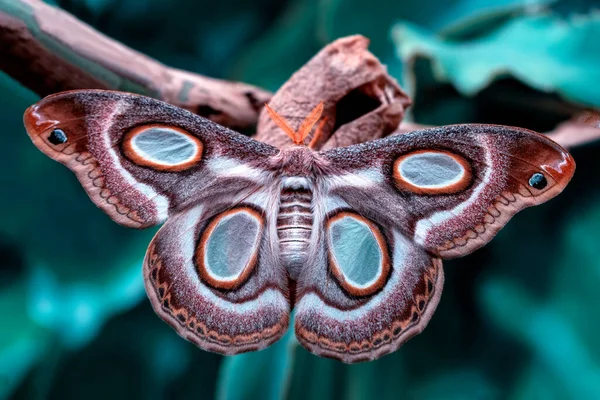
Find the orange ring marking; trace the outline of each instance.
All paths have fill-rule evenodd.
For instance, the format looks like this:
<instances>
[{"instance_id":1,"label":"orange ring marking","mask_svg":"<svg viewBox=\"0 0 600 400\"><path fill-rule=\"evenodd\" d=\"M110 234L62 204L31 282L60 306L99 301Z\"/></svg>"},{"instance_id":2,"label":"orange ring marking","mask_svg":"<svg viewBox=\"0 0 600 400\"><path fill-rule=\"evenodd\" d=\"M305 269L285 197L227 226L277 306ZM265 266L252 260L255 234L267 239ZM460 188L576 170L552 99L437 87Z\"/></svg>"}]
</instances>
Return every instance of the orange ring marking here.
<instances>
[{"instance_id":1,"label":"orange ring marking","mask_svg":"<svg viewBox=\"0 0 600 400\"><path fill-rule=\"evenodd\" d=\"M125 155L134 164L146 167L150 167L156 170L170 172L183 171L195 165L201 160L204 146L200 140L188 132L180 128L172 126L159 124L151 124L136 127L127 132L123 140L122 148ZM134 148L132 142L135 137L150 129L166 129L177 132L193 142L196 146L196 153L194 157L188 161L179 164L169 165L155 162L142 157Z\"/></svg>"},{"instance_id":2,"label":"orange ring marking","mask_svg":"<svg viewBox=\"0 0 600 400\"><path fill-rule=\"evenodd\" d=\"M361 288L354 286L346 279L344 274L341 269L337 264L332 250L333 246L328 233L329 249L328 254L331 271L343 288L351 294L357 296L366 296L374 293L380 289L384 284L391 270L391 262L386 241L383 235L377 226L369 220L355 213L347 211L340 211L328 220L327 227L329 233L331 224L345 217L353 218L366 224L375 238L379 246L382 255L381 264L381 272L375 282L367 287Z\"/></svg>"},{"instance_id":3,"label":"orange ring marking","mask_svg":"<svg viewBox=\"0 0 600 400\"><path fill-rule=\"evenodd\" d=\"M222 213L217 216L210 222L201 235L200 241L197 247L195 256L197 268L200 278L211 286L220 289L230 290L238 287L246 281L256 266L258 259L258 254L264 226L264 218L261 213L249 207L238 207ZM236 279L226 280L215 279L208 270L208 266L204 263L206 256L206 245L214 230L224 217L237 213L240 212L245 212L249 214L253 217L258 220L259 229L257 233L256 248L246 264L241 271Z\"/></svg>"},{"instance_id":4,"label":"orange ring marking","mask_svg":"<svg viewBox=\"0 0 600 400\"><path fill-rule=\"evenodd\" d=\"M401 156L394 161L393 168L393 175L397 188L410 191L417 194L452 194L460 192L468 187L472 180L472 172L471 167L467 160L460 156L451 152L442 150L417 150ZM400 163L410 157L419 154L424 154L426 153L443 154L450 157L464 169L463 177L457 182L446 186L431 188L423 187L412 184L403 178L400 172Z\"/></svg>"}]
</instances>

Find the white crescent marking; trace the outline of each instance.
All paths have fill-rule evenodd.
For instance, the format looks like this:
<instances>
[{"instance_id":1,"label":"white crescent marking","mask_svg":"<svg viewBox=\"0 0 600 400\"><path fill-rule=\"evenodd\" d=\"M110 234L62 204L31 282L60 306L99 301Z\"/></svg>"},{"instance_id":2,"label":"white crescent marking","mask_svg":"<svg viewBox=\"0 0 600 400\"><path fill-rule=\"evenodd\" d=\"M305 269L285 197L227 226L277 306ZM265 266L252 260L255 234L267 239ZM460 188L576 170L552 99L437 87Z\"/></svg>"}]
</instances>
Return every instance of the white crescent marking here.
<instances>
[{"instance_id":1,"label":"white crescent marking","mask_svg":"<svg viewBox=\"0 0 600 400\"><path fill-rule=\"evenodd\" d=\"M459 204L451 210L439 211L426 218L419 220L416 225L414 237L416 242L421 245L424 245L427 237L431 230L452 218L456 218L475 202L483 190L490 181L494 167L491 153L488 148L489 143L487 143L485 137L481 137L480 142L485 153L486 171L482 180L475 188L467 200Z\"/></svg>"},{"instance_id":2,"label":"white crescent marking","mask_svg":"<svg viewBox=\"0 0 600 400\"><path fill-rule=\"evenodd\" d=\"M135 179L127 170L122 167L120 160L111 143L110 144L108 131L115 117L125 111L124 108L125 102L119 100L115 105L115 107L106 119L102 120L102 128L100 137L102 138L104 148L109 149L105 152L109 155L114 168L118 170L130 187L142 194L156 206L157 220L164 221L168 216L169 203L166 197L158 194L153 188Z\"/></svg>"},{"instance_id":3,"label":"white crescent marking","mask_svg":"<svg viewBox=\"0 0 600 400\"><path fill-rule=\"evenodd\" d=\"M268 178L270 174L260 169L249 166L234 159L221 156L217 156L207 160L207 165L210 170L217 175L225 177L239 177L248 178L257 182L261 182Z\"/></svg>"}]
</instances>

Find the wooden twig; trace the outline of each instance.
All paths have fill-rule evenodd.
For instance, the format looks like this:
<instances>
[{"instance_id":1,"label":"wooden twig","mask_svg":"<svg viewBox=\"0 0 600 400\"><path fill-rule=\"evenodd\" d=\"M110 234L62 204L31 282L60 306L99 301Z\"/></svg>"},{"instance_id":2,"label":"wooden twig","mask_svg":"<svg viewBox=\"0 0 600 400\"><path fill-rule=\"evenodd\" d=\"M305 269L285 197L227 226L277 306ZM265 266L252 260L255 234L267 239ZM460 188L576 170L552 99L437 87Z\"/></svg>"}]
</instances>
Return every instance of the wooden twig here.
<instances>
[{"instance_id":1,"label":"wooden twig","mask_svg":"<svg viewBox=\"0 0 600 400\"><path fill-rule=\"evenodd\" d=\"M434 126L428 125L419 124L412 122L403 121L400 125L397 130L390 135L396 135L404 133L406 133L418 130L425 129L433 127Z\"/></svg>"},{"instance_id":2,"label":"wooden twig","mask_svg":"<svg viewBox=\"0 0 600 400\"><path fill-rule=\"evenodd\" d=\"M600 112L595 110L584 110L579 113L574 115L571 119L560 124L553 130L545 134L565 148L570 149L596 141L600 139ZM410 122L402 122L398 129L392 134L395 135L432 127L433 126L419 124Z\"/></svg>"},{"instance_id":3,"label":"wooden twig","mask_svg":"<svg viewBox=\"0 0 600 400\"><path fill-rule=\"evenodd\" d=\"M255 125L258 113L271 94L259 88L241 83L229 82L170 68L107 37L62 10L45 4L38 0L0 0L0 68L22 84L42 96L65 90L97 88L118 90L142 94L160 99L206 117L220 124L235 128L245 128Z\"/></svg>"},{"instance_id":4,"label":"wooden twig","mask_svg":"<svg viewBox=\"0 0 600 400\"><path fill-rule=\"evenodd\" d=\"M574 116L572 119L558 125L553 131L546 133L549 137L566 148L571 148L589 143L600 139L600 112L593 110L586 110Z\"/></svg>"},{"instance_id":5,"label":"wooden twig","mask_svg":"<svg viewBox=\"0 0 600 400\"><path fill-rule=\"evenodd\" d=\"M368 40L360 36L343 38L327 46L291 78L271 100L272 93L250 85L215 79L168 67L107 37L65 12L37 0L0 0L0 68L25 86L42 96L66 90L100 88L133 92L157 98L211 119L219 124L235 128L254 127L264 103L269 102L288 119L301 121L321 99L325 102L325 121L316 148L329 148L348 145L388 135L412 131L427 127L405 121L398 127L410 100L375 57L367 51ZM570 148L600 139L600 112L586 110L547 134L563 146ZM280 133L265 115L261 117L257 139L281 146L290 140ZM359 112L355 115L341 115L350 110L350 114Z\"/></svg>"}]
</instances>

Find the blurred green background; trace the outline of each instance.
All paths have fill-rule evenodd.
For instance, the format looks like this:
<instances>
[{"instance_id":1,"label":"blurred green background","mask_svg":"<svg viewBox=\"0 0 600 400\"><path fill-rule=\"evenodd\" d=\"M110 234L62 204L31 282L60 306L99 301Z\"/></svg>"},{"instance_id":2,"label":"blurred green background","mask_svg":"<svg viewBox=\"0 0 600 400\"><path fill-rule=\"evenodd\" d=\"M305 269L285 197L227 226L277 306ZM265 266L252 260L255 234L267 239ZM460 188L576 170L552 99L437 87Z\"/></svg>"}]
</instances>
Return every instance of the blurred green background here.
<instances>
[{"instance_id":1,"label":"blurred green background","mask_svg":"<svg viewBox=\"0 0 600 400\"><path fill-rule=\"evenodd\" d=\"M4 140L1 145L0 204L0 398L29 399L248 399L253 398L332 399L582 399L600 398L600 182L597 176L600 144L592 143L572 150L578 169L572 182L558 199L518 214L488 246L467 257L445 263L446 282L442 300L427 329L396 352L375 362L351 366L313 356L300 347L291 334L267 350L228 358L202 351L182 339L153 313L143 289L141 262L153 232L120 228L92 204L72 173L40 153L30 142L21 123L22 112L39 98L0 72L0 119ZM57 0L52 2L112 37L167 64L214 77L239 80L275 90L325 44L341 36L360 32L372 39L371 49L416 99L410 117L419 123L436 124L483 122L516 125L547 132L582 106L600 106L600 14L593 0L395 0L252 0Z\"/></svg>"}]
</instances>

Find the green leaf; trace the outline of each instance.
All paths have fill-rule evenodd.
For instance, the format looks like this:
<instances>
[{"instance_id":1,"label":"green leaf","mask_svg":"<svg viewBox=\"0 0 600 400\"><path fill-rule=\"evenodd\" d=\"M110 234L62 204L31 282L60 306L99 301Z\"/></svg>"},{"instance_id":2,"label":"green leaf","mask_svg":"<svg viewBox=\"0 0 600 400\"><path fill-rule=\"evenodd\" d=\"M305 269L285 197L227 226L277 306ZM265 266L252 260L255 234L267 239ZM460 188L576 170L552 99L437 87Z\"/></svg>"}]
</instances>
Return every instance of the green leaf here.
<instances>
[{"instance_id":1,"label":"green leaf","mask_svg":"<svg viewBox=\"0 0 600 400\"><path fill-rule=\"evenodd\" d=\"M593 106L600 106L600 94L594 82L600 82L600 41L596 40L600 35L600 14L594 13L587 16L574 17L563 19L551 15L537 16L522 16L511 20L493 32L468 40L456 40L444 39L410 23L402 23L395 26L393 33L398 55L404 63L404 77L411 77L413 60L422 57L431 60L434 75L439 82L451 82L464 96L472 96L500 77L511 76L538 90L546 92L556 92L570 101Z\"/></svg>"},{"instance_id":2,"label":"green leaf","mask_svg":"<svg viewBox=\"0 0 600 400\"><path fill-rule=\"evenodd\" d=\"M600 280L600 249L597 244L597 235L600 219L599 192L587 184L595 174L592 170L584 168L569 188L573 200L569 202L561 198L530 211L527 216L519 216L504 229L491 247L497 253L486 268L496 271L483 278L479 290L480 302L498 333L512 337L527 349L529 361L520 372L514 398L525 398L537 388L544 387L556 397L575 398L596 398L600 392L600 375L597 333L599 328L598 287ZM584 154L580 164L585 165L586 158ZM510 252L502 250L510 247Z\"/></svg>"},{"instance_id":3,"label":"green leaf","mask_svg":"<svg viewBox=\"0 0 600 400\"><path fill-rule=\"evenodd\" d=\"M545 5L555 2L552 0L536 0L532 1L518 0L455 0L450 2L435 0L412 0L402 1L386 0L374 2L368 2L360 0L321 0L323 10L320 20L320 30L328 41L343 36L360 33L366 36L372 40L372 51L381 57L385 57L389 46L388 39L389 28L399 20L410 22L436 32L451 34L457 34L519 12L535 12Z\"/></svg>"},{"instance_id":4,"label":"green leaf","mask_svg":"<svg viewBox=\"0 0 600 400\"><path fill-rule=\"evenodd\" d=\"M484 304L500 328L507 330L534 351L534 362L550 371L557 382L559 388L569 394L569 398L595 398L600 390L600 371L591 357L589 351L582 342L578 333L567 318L553 307L537 304L528 296L527 291L517 285L501 279L490 279L483 287L482 292Z\"/></svg>"},{"instance_id":5,"label":"green leaf","mask_svg":"<svg viewBox=\"0 0 600 400\"><path fill-rule=\"evenodd\" d=\"M0 315L2 315L2 329L0 329L0 399L6 398L20 381L27 373L29 369L39 361L47 350L52 337L51 333L38 325L28 317L26 303L26 291L22 284L13 284L8 288L4 288L0 293Z\"/></svg>"}]
</instances>

